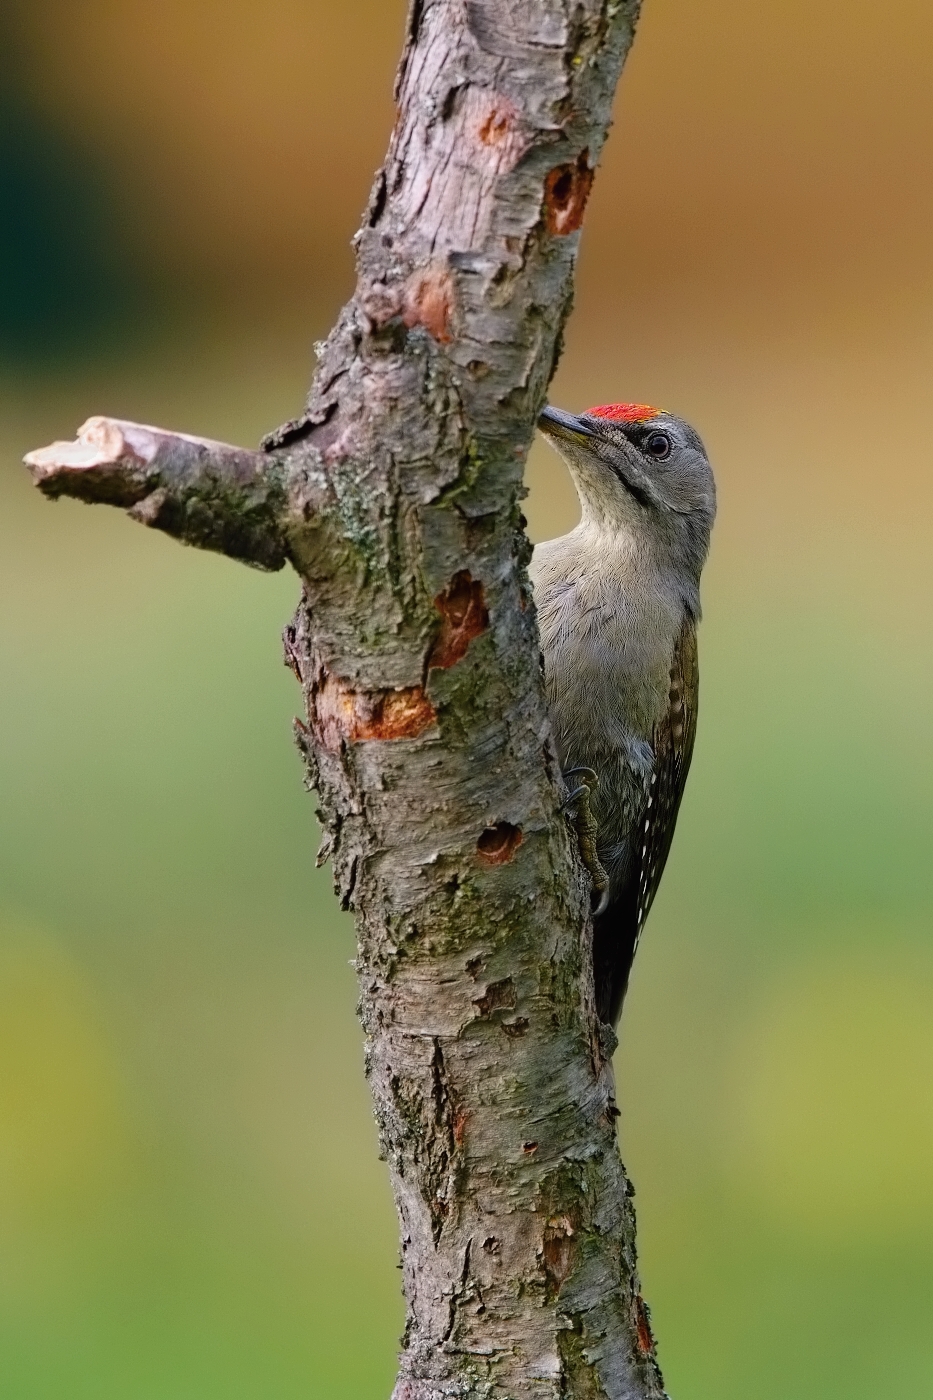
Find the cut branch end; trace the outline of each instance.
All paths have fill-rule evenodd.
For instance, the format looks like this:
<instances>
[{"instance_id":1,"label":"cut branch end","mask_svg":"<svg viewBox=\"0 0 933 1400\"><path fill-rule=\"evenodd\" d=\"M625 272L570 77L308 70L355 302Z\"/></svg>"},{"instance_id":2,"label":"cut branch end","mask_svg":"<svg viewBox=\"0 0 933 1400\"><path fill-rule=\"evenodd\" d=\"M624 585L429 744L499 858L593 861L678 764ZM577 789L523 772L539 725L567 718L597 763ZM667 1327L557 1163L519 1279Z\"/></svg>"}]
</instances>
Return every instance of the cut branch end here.
<instances>
[{"instance_id":1,"label":"cut branch end","mask_svg":"<svg viewBox=\"0 0 933 1400\"><path fill-rule=\"evenodd\" d=\"M74 441L58 441L27 454L23 459L40 491L52 499L67 495L88 503L108 504L127 509L135 520L199 547L216 551L263 569L281 569L287 558L284 536L286 501L283 464L276 455L243 449L214 440L96 415L83 423Z\"/></svg>"}]
</instances>

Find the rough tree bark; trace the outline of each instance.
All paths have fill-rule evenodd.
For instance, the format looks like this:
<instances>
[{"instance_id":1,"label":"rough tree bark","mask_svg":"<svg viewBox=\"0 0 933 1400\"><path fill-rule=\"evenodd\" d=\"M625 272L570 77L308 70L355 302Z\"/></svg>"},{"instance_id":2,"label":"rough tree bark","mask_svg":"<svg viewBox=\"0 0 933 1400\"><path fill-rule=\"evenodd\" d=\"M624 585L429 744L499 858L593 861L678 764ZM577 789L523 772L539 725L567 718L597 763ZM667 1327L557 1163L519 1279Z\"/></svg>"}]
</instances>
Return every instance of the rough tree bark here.
<instances>
[{"instance_id":1,"label":"rough tree bark","mask_svg":"<svg viewBox=\"0 0 933 1400\"><path fill-rule=\"evenodd\" d=\"M286 659L303 686L307 717L295 729L315 789L340 901L356 912L367 1073L398 1209L407 1315L395 1400L433 1400L437 1396L641 1400L664 1395L636 1270L632 1193L617 1151L611 1031L594 1017L587 885L560 809L563 788L546 721L520 499L525 454L559 351L584 208L609 122L611 101L637 18L638 0L412 0L397 87L398 120L357 241L358 286L324 346L305 412L251 451L115 420L91 419L75 444L56 444L26 458L43 492L120 505L145 524L267 569L293 563L304 595L285 637Z\"/></svg>"}]
</instances>

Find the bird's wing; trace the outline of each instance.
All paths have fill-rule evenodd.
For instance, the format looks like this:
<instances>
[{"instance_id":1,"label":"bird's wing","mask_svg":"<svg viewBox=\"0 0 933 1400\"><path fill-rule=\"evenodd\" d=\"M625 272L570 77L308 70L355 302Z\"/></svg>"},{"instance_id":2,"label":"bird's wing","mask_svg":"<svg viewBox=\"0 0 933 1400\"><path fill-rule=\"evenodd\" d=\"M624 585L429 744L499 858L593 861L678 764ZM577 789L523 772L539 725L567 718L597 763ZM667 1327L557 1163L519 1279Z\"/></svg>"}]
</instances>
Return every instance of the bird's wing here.
<instances>
[{"instance_id":1,"label":"bird's wing","mask_svg":"<svg viewBox=\"0 0 933 1400\"><path fill-rule=\"evenodd\" d=\"M608 907L594 918L594 973L599 1018L614 1025L620 1014L640 933L659 885L669 852L694 746L698 701L698 663L695 621L688 619L684 624L673 651L668 708L654 733L654 762L643 815L638 829L631 875Z\"/></svg>"},{"instance_id":2,"label":"bird's wing","mask_svg":"<svg viewBox=\"0 0 933 1400\"><path fill-rule=\"evenodd\" d=\"M669 852L693 751L697 721L699 673L695 621L686 619L675 647L670 678L669 707L654 734L655 762L649 782L648 796L635 862L638 873L636 916L637 928L640 933L658 888Z\"/></svg>"}]
</instances>

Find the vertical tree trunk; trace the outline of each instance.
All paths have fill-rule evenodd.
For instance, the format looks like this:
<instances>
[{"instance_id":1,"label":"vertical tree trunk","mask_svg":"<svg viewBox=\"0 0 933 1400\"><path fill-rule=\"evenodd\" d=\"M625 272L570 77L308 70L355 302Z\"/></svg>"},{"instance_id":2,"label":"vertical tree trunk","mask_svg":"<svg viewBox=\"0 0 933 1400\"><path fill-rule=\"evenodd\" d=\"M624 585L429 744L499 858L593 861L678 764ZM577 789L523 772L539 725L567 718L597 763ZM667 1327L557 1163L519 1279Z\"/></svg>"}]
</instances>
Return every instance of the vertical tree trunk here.
<instances>
[{"instance_id":1,"label":"vertical tree trunk","mask_svg":"<svg viewBox=\"0 0 933 1400\"><path fill-rule=\"evenodd\" d=\"M584 209L638 7L634 0L412 0L397 88L398 121L357 242L358 287L322 351L306 411L253 452L113 420L92 419L75 444L57 444L26 459L43 491L124 505L142 522L266 568L291 561L303 580L302 602L285 636L286 658L302 683L308 720L296 722L342 904L357 914L361 1010L374 1105L399 1215L407 1315L396 1400L435 1400L436 1396L642 1400L664 1394L636 1272L631 1190L617 1152L611 1032L594 1017L587 886L560 810L563 787L548 730L519 499L525 454L559 350Z\"/></svg>"}]
</instances>

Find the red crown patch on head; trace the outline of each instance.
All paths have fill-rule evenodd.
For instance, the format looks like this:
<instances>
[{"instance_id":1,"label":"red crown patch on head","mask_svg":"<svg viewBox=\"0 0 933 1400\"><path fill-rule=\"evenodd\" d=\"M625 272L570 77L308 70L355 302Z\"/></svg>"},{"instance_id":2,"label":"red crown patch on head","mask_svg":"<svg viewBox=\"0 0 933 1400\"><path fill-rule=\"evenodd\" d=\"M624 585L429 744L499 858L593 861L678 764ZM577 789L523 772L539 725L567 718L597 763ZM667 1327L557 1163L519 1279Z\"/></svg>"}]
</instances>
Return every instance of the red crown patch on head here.
<instances>
[{"instance_id":1,"label":"red crown patch on head","mask_svg":"<svg viewBox=\"0 0 933 1400\"><path fill-rule=\"evenodd\" d=\"M658 415L663 410L644 404L619 403L592 407L586 410L586 416L596 416L618 421L635 422L645 421Z\"/></svg>"}]
</instances>

